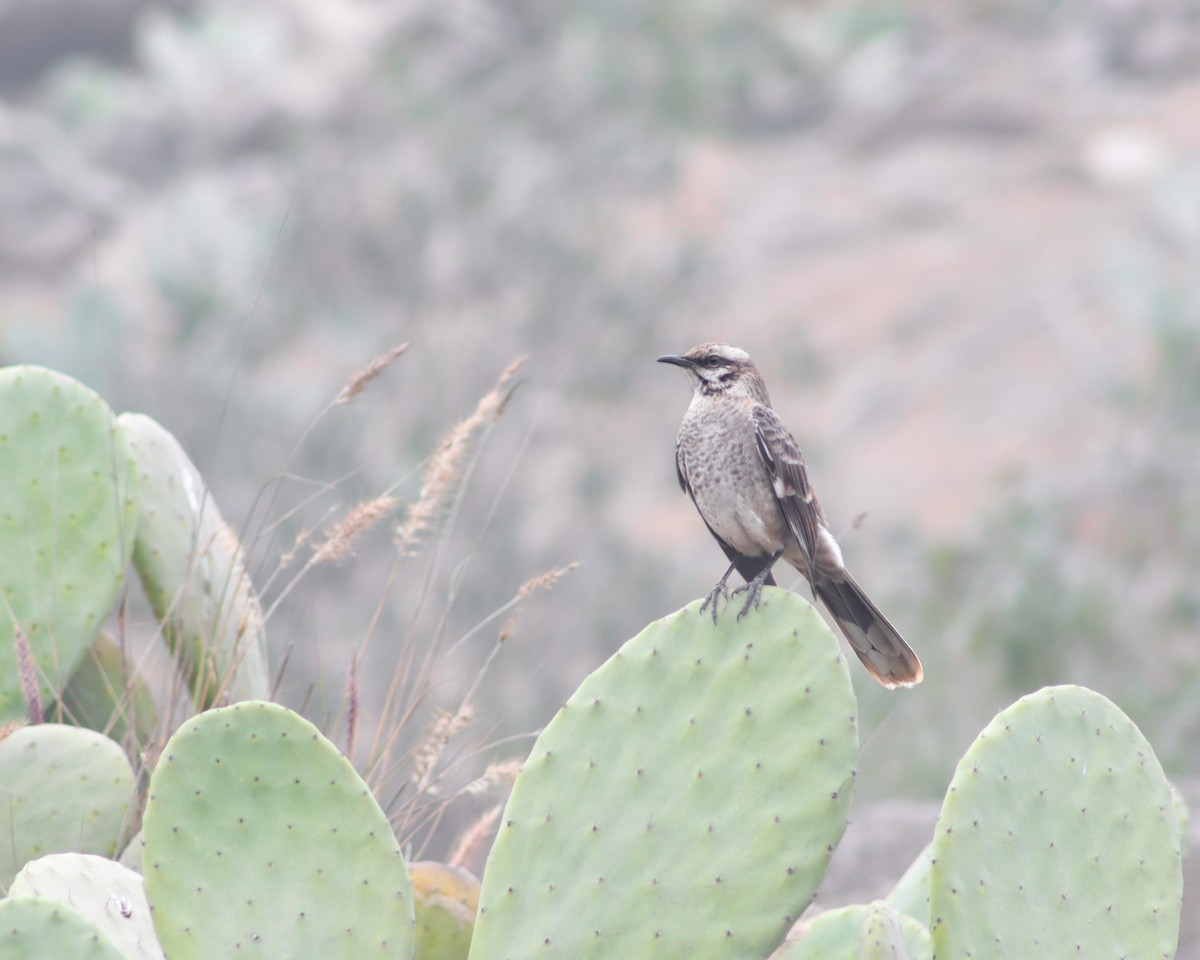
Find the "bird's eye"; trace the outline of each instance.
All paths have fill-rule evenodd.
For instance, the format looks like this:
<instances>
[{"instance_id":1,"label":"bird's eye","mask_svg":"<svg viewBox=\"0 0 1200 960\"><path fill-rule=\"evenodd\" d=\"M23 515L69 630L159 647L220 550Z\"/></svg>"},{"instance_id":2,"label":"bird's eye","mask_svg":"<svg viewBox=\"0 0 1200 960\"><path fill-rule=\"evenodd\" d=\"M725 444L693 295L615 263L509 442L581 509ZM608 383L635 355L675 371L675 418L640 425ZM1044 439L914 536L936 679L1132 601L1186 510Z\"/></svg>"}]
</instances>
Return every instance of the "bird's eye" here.
<instances>
[{"instance_id":1,"label":"bird's eye","mask_svg":"<svg viewBox=\"0 0 1200 960\"><path fill-rule=\"evenodd\" d=\"M704 363L708 368L713 369L721 365L723 360L716 356L710 356L705 359Z\"/></svg>"}]
</instances>

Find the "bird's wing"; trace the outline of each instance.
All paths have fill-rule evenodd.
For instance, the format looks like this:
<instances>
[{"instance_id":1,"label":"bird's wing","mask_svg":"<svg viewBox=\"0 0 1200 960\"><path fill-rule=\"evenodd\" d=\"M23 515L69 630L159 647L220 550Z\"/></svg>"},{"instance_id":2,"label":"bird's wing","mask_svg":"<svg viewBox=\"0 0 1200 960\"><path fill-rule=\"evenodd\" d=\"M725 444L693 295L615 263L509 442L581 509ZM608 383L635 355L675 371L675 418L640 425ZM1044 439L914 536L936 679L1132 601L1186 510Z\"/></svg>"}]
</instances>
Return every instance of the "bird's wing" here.
<instances>
[{"instance_id":1,"label":"bird's wing","mask_svg":"<svg viewBox=\"0 0 1200 960\"><path fill-rule=\"evenodd\" d=\"M800 547L807 565L806 573L816 594L826 607L869 672L886 687L908 686L921 682L923 672L919 659L895 628L870 600L843 566L840 552L808 480L802 454L796 442L777 414L764 405L756 404L752 410L757 447L790 530Z\"/></svg>"},{"instance_id":2,"label":"bird's wing","mask_svg":"<svg viewBox=\"0 0 1200 960\"><path fill-rule=\"evenodd\" d=\"M823 521L821 508L809 483L801 450L785 424L773 410L762 404L755 404L751 413L759 454L768 472L774 493L782 509L790 531L797 542L811 570L813 566L813 557L817 554Z\"/></svg>"},{"instance_id":3,"label":"bird's wing","mask_svg":"<svg viewBox=\"0 0 1200 960\"><path fill-rule=\"evenodd\" d=\"M677 475L680 486L683 491L691 495L691 491L687 481L684 458L681 444L677 440L676 449L676 461Z\"/></svg>"}]
</instances>

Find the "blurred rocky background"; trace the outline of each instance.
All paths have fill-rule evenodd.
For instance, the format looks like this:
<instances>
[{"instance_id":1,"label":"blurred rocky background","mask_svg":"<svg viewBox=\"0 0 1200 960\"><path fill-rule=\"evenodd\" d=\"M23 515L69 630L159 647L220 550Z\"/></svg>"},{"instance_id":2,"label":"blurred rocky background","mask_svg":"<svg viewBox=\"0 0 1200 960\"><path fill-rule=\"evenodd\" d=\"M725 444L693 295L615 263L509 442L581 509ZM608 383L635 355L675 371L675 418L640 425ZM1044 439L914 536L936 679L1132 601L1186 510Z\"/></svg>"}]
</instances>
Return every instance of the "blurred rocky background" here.
<instances>
[{"instance_id":1,"label":"blurred rocky background","mask_svg":"<svg viewBox=\"0 0 1200 960\"><path fill-rule=\"evenodd\" d=\"M452 706L495 646L499 620L475 629L532 575L577 560L581 566L528 606L473 697L482 747L538 729L586 673L644 624L707 592L726 563L674 481L673 440L689 396L682 376L653 359L716 338L748 348L797 436L851 566L925 659L927 681L911 693L875 690L855 664L865 742L859 800L940 798L957 758L998 708L1047 683L1082 682L1110 696L1140 724L1175 778L1200 775L1200 5L1191 0L1040 0L776 2L595 0L0 0L0 363L45 363L85 380L119 409L145 410L180 435L243 536L268 603L289 580L279 564L298 536L391 487L415 496L424 460L515 356L528 355L520 387L478 451L446 526L414 557L397 562L387 528L367 536L353 559L312 576L287 595L268 623L286 702L336 726L352 652L372 636L361 677L364 711L378 710L400 650L444 653L428 702ZM321 414L355 368L404 339L414 347L353 403ZM479 756L520 755L520 739Z\"/></svg>"}]
</instances>

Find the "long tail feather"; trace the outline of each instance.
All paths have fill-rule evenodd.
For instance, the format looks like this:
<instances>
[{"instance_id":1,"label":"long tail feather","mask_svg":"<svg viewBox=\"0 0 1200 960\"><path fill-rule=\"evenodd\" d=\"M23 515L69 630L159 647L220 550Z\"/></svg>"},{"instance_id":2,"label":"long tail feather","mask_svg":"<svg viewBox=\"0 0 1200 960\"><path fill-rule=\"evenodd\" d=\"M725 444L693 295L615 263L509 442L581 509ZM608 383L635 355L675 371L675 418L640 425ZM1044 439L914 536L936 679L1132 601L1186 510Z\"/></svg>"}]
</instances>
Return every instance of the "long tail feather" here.
<instances>
[{"instance_id":1,"label":"long tail feather","mask_svg":"<svg viewBox=\"0 0 1200 960\"><path fill-rule=\"evenodd\" d=\"M846 572L843 579L818 578L814 584L815 591L866 668L877 681L888 688L916 685L923 679L923 668L917 655L851 576Z\"/></svg>"}]
</instances>

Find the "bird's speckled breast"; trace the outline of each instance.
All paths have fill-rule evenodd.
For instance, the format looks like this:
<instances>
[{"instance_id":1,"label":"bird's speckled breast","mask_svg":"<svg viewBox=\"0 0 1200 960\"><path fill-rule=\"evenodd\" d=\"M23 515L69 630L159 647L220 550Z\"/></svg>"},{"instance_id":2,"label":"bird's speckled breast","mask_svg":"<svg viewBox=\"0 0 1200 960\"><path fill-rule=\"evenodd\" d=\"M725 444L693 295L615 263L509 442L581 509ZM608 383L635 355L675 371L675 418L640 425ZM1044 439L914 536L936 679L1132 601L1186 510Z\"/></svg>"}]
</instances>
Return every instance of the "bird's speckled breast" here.
<instances>
[{"instance_id":1,"label":"bird's speckled breast","mask_svg":"<svg viewBox=\"0 0 1200 960\"><path fill-rule=\"evenodd\" d=\"M716 534L745 557L768 555L790 540L782 512L771 488L769 477L759 455L748 404L718 401L695 395L681 425L678 440L683 471L699 512Z\"/></svg>"}]
</instances>

